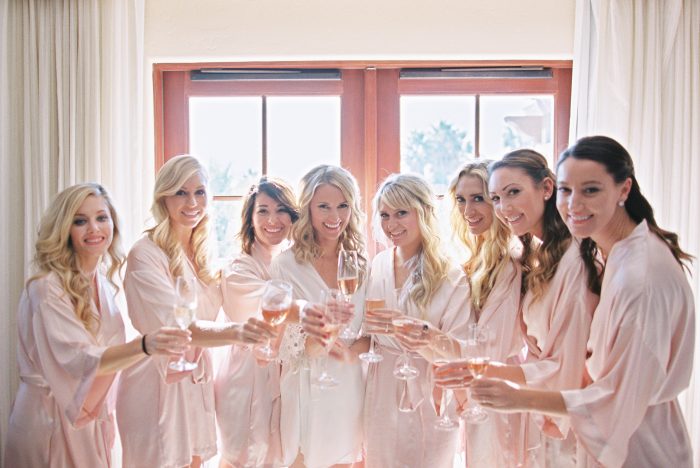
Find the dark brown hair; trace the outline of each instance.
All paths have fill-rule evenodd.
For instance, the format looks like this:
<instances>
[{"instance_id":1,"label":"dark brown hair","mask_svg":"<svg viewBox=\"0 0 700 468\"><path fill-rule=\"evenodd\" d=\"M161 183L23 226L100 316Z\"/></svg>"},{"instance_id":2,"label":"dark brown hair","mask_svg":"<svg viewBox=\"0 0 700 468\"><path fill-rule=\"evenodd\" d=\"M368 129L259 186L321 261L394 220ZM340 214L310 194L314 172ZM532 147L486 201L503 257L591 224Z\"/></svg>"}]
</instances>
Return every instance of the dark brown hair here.
<instances>
[{"instance_id":1,"label":"dark brown hair","mask_svg":"<svg viewBox=\"0 0 700 468\"><path fill-rule=\"evenodd\" d=\"M252 186L244 201L241 214L242 224L238 236L241 241L241 249L250 256L253 243L255 240L255 233L253 223L253 213L257 196L261 192L266 194L278 203L283 206L285 212L289 214L293 224L299 218L299 214L295 196L293 190L289 184L282 180L274 177L263 176L258 183Z\"/></svg>"},{"instance_id":2,"label":"dark brown hair","mask_svg":"<svg viewBox=\"0 0 700 468\"><path fill-rule=\"evenodd\" d=\"M666 243L679 264L687 269L693 257L680 248L677 234L662 229L657 225L652 207L648 201L642 194L634 173L634 168L632 158L626 149L614 139L603 136L588 136L580 139L573 145L564 151L559 158L558 166L567 159L571 157L580 160L589 160L602 164L616 183L623 183L628 177L632 181L630 192L624 204L625 210L635 223L639 224L642 220L646 220L650 230ZM598 247L592 239L585 239L586 248L594 257Z\"/></svg>"},{"instance_id":3,"label":"dark brown hair","mask_svg":"<svg viewBox=\"0 0 700 468\"><path fill-rule=\"evenodd\" d=\"M535 252L532 248L533 238L532 233L519 236L524 248L521 260L523 267L523 288L532 292L535 299L540 298L544 292L548 284L555 274L560 261L570 244L572 237L556 207L556 197L552 196L544 202L545 206L542 224L542 244ZM524 171L538 187L547 178L551 179L555 193L556 189L555 176L549 168L545 157L536 151L528 149L520 149L506 154L501 160L493 162L489 167L489 177L500 168L515 168ZM590 258L583 257L587 273L589 290L599 295L600 287L599 270L594 260Z\"/></svg>"}]
</instances>

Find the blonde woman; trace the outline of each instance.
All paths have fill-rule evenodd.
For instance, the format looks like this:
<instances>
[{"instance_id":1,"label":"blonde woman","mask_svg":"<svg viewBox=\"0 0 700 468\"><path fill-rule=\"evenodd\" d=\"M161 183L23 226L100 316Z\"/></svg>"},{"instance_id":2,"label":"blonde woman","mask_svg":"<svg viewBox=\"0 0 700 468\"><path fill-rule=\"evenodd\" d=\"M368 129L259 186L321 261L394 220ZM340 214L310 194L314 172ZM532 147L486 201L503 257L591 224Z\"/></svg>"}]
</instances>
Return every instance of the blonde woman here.
<instances>
[{"instance_id":1,"label":"blonde woman","mask_svg":"<svg viewBox=\"0 0 700 468\"><path fill-rule=\"evenodd\" d=\"M263 322L252 318L244 325L233 323L218 325L211 322L216 319L222 300L217 273L211 270L207 254L208 227L206 173L198 160L186 154L169 160L157 174L152 212L156 223L133 247L129 253L125 281L125 289L130 318L135 328L144 333L171 322L175 295L175 277L195 278L197 293L197 321L190 326L193 347L186 352L186 359L198 365L193 371L174 371L169 366L169 359L154 359L137 364L123 373L119 391L117 412L120 434L124 451L124 465L131 467L170 467L197 466L217 453L212 365L207 347L238 343L259 343L273 334L273 329Z\"/></svg>"},{"instance_id":2,"label":"blonde woman","mask_svg":"<svg viewBox=\"0 0 700 468\"><path fill-rule=\"evenodd\" d=\"M489 331L489 340L484 351L492 359L502 362L515 361L524 344L518 319L518 313L521 295L521 272L519 262L513 258L511 233L507 226L496 216L488 192L488 160L480 160L465 164L450 184L449 191L452 201L451 222L454 234L467 248L470 255L463 266L470 289L470 303L475 322ZM520 415L492 415L488 420L480 424L468 424L466 428L467 442L466 446L467 464L471 467L515 466L523 461L523 441Z\"/></svg>"},{"instance_id":3,"label":"blonde woman","mask_svg":"<svg viewBox=\"0 0 700 468\"><path fill-rule=\"evenodd\" d=\"M456 337L466 336L467 326L471 320L466 280L464 274L458 267L451 265L440 249L434 193L428 183L420 177L406 174L393 174L384 181L375 196L373 202L375 226L394 246L379 253L374 259L367 287L367 297L384 298L387 308L399 310L406 315L423 321L427 334L402 333L399 329L392 335L378 335L379 352L383 357L381 363L369 367L365 406L365 430L366 466L370 468L393 466L422 467L451 467L458 448L458 431L442 431L435 428L437 417L430 403L429 362L438 350L431 349L433 336L447 334ZM418 376L407 381L397 379L393 372L401 351L398 343L421 354L411 362L419 371ZM415 405L424 400L413 412L400 412L397 397L403 392L409 392ZM381 329L390 324L390 318L374 315L368 322L373 329Z\"/></svg>"},{"instance_id":4,"label":"blonde woman","mask_svg":"<svg viewBox=\"0 0 700 468\"><path fill-rule=\"evenodd\" d=\"M67 188L55 198L42 218L35 249L36 274L28 280L19 306L18 321L19 341L17 357L20 374L20 386L10 417L4 467L88 466L109 466L114 431L113 414L113 385L117 372L135 363L150 361L149 355L177 356L187 348L190 332L172 328L158 328L125 344L123 321L115 302L117 287L114 280L124 261L119 246L119 224L113 204L102 186L90 182Z\"/></svg>"},{"instance_id":5,"label":"blonde woman","mask_svg":"<svg viewBox=\"0 0 700 468\"><path fill-rule=\"evenodd\" d=\"M282 344L281 407L281 422L282 444L285 465L316 467L351 464L361 459L362 433L361 417L364 387L361 365L356 355L368 349L367 339L357 341L350 347L351 361L328 360L328 370L341 383L335 388L322 388L312 383L312 379L318 375L318 361L310 358L318 352L318 343L311 338L306 340L299 325L289 325ZM273 277L285 280L293 285L295 298L318 301L323 290L337 288L337 268L340 249L357 251L360 267L360 285L353 297L355 308L354 327L359 328L367 272L362 213L358 184L349 172L337 166L321 165L312 169L302 178L299 195L299 218L292 229L293 247L279 255L272 261L271 272Z\"/></svg>"},{"instance_id":6,"label":"blonde woman","mask_svg":"<svg viewBox=\"0 0 700 468\"><path fill-rule=\"evenodd\" d=\"M279 379L280 367L275 363L260 367L250 346L232 345L219 369L215 384L217 418L222 446L221 467L240 466L281 466L281 457L279 422L280 414ZM251 188L243 203L241 228L238 236L241 242L242 252L231 264L222 285L224 311L232 322L240 322L259 315L261 297L266 281L270 279L270 263L288 245L292 226L299 216L293 191L285 181L271 177L264 177Z\"/></svg>"}]
</instances>

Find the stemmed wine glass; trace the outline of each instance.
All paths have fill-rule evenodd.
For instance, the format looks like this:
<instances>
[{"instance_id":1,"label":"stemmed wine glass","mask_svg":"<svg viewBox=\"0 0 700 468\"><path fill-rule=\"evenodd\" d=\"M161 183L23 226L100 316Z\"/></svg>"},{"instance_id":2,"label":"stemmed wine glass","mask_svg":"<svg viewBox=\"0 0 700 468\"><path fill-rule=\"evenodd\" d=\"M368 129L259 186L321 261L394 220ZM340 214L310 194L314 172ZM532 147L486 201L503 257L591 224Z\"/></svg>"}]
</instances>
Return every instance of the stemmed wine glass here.
<instances>
[{"instance_id":1,"label":"stemmed wine glass","mask_svg":"<svg viewBox=\"0 0 700 468\"><path fill-rule=\"evenodd\" d=\"M431 396L436 413L440 418L435 422L434 427L439 430L451 430L458 427L458 423L450 418L447 411L448 395L449 390L435 385L435 372L439 367L452 361L451 355L453 344L451 339L446 335L439 334L435 336L432 341L432 345L433 349L438 355L431 364L430 381L432 392Z\"/></svg>"},{"instance_id":2,"label":"stemmed wine glass","mask_svg":"<svg viewBox=\"0 0 700 468\"><path fill-rule=\"evenodd\" d=\"M328 359L328 355L335 341L338 337L342 324L343 316L342 305L344 301L344 295L338 289L329 289L322 291L321 303L324 308L324 320L325 324L324 329L329 337L324 343L324 348L325 352L321 360L321 367L319 375L313 381L313 383L323 389L335 388L339 383L337 379L327 371Z\"/></svg>"},{"instance_id":3,"label":"stemmed wine glass","mask_svg":"<svg viewBox=\"0 0 700 468\"><path fill-rule=\"evenodd\" d=\"M393 373L396 378L403 380L407 380L412 379L418 376L420 372L417 368L411 365L411 358L409 350L405 348L399 341L399 345L402 350L402 354L397 361ZM424 322L404 315L399 315L391 320L395 331L407 331L406 329L414 325L420 325Z\"/></svg>"},{"instance_id":4,"label":"stemmed wine glass","mask_svg":"<svg viewBox=\"0 0 700 468\"><path fill-rule=\"evenodd\" d=\"M353 294L356 292L359 284L359 267L358 263L357 252L353 250L340 250L338 257L338 261L337 280L338 286L343 295L343 300L350 302ZM346 342L354 341L357 337L357 330L354 330L350 323L341 329L339 337Z\"/></svg>"},{"instance_id":5,"label":"stemmed wine glass","mask_svg":"<svg viewBox=\"0 0 700 468\"><path fill-rule=\"evenodd\" d=\"M375 347L376 341L374 337L370 336L370 347L368 352L361 353L358 357L362 360L369 363L377 363L383 360L383 356L375 351ZM383 308L385 307L385 299L373 299L367 298L365 301L365 314L373 310Z\"/></svg>"},{"instance_id":6,"label":"stemmed wine glass","mask_svg":"<svg viewBox=\"0 0 700 468\"><path fill-rule=\"evenodd\" d=\"M175 281L175 297L173 313L175 321L179 328L186 330L195 319L197 304L196 279L178 276ZM189 371L197 368L197 363L186 361L184 356L180 356L180 360L169 363L170 368L177 371Z\"/></svg>"},{"instance_id":7,"label":"stemmed wine glass","mask_svg":"<svg viewBox=\"0 0 700 468\"><path fill-rule=\"evenodd\" d=\"M467 341L466 345L468 357L467 362L467 367L475 379L481 378L487 370L490 360L487 354L487 346L489 339L489 334L488 327L484 325L470 324L468 330ZM469 423L474 424L479 424L485 422L489 417L488 413L481 407L473 402L473 399L469 398L470 402L468 408L463 414L464 419Z\"/></svg>"},{"instance_id":8,"label":"stemmed wine glass","mask_svg":"<svg viewBox=\"0 0 700 468\"><path fill-rule=\"evenodd\" d=\"M277 326L284 322L290 310L292 301L292 286L287 282L280 280L269 280L266 283L261 300L261 310L264 321L273 326ZM273 360L277 355L277 351L271 347L271 341L269 338L263 347L256 349L255 355L260 359L268 361Z\"/></svg>"}]
</instances>

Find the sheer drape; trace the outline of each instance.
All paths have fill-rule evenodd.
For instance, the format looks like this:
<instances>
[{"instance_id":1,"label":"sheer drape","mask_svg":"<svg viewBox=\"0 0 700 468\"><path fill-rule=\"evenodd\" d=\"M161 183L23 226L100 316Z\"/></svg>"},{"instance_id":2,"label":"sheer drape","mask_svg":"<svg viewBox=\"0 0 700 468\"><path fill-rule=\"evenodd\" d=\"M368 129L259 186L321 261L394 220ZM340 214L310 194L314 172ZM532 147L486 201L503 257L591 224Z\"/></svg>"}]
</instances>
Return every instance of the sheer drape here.
<instances>
[{"instance_id":1,"label":"sheer drape","mask_svg":"<svg viewBox=\"0 0 700 468\"><path fill-rule=\"evenodd\" d=\"M142 156L142 132L143 34L144 0L1 0L0 6L0 192L0 251L3 259L0 274L1 313L0 322L0 438L4 441L10 408L18 384L15 357L17 303L31 259L36 227L43 210L58 191L76 182L99 181L111 192L119 209L136 226L125 226L126 242L131 241L145 218L148 188L153 172Z\"/></svg>"},{"instance_id":2,"label":"sheer drape","mask_svg":"<svg viewBox=\"0 0 700 468\"><path fill-rule=\"evenodd\" d=\"M615 138L628 148L633 158L642 192L650 199L660 225L679 234L682 247L694 255L700 254L700 3L696 0L638 1L620 0L577 0L572 99L571 141L585 135L604 134ZM700 356L700 339L696 338L695 370L690 388L681 398L694 447L696 466L700 466ZM700 309L700 270L697 259L691 281L696 297L696 311Z\"/></svg>"}]
</instances>

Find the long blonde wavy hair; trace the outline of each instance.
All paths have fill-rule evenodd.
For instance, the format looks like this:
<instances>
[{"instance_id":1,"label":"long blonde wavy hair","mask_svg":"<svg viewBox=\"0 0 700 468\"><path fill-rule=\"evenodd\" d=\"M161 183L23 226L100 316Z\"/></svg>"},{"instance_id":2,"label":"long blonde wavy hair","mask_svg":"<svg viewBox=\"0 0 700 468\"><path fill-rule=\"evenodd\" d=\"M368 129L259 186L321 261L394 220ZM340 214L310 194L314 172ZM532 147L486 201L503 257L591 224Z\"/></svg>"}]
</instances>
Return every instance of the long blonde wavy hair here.
<instances>
[{"instance_id":1,"label":"long blonde wavy hair","mask_svg":"<svg viewBox=\"0 0 700 468\"><path fill-rule=\"evenodd\" d=\"M92 287L90 279L80 271L78 257L73 247L70 232L76 213L84 201L90 196L101 197L107 205L113 224L113 236L112 241L101 261L101 267L105 269L107 278L118 292L118 288L115 279L124 263L124 255L120 246L121 237L118 217L111 199L106 191L101 185L94 183L83 183L66 188L53 200L41 219L35 246L34 263L37 273L27 281L27 286L33 281L52 273L57 275L75 310L76 315L88 331L94 335L99 330L100 320L93 312L91 307Z\"/></svg>"},{"instance_id":2,"label":"long blonde wavy hair","mask_svg":"<svg viewBox=\"0 0 700 468\"><path fill-rule=\"evenodd\" d=\"M451 213L451 223L454 235L466 246L470 253L468 260L462 265L467 276L471 292L471 302L476 311L481 311L494 286L498 276L512 259L510 252L510 241L512 236L508 227L494 214L492 223L488 230L477 236L470 233L462 211L459 206L456 197L457 185L463 176L478 179L481 185L484 202L489 204L493 210L491 199L488 194L488 166L491 160L480 160L467 163L462 167L449 185L449 192L453 202Z\"/></svg>"},{"instance_id":3,"label":"long blonde wavy hair","mask_svg":"<svg viewBox=\"0 0 700 468\"><path fill-rule=\"evenodd\" d=\"M208 179L207 172L198 159L190 155L180 155L169 160L162 166L156 178L154 192L154 200L151 208L156 224L153 228L147 230L148 237L165 252L169 260L169 270L172 277L182 276L187 259L186 252L180 242L172 228L166 204L166 197L175 195L190 178L198 174L206 186ZM210 265L208 244L210 216L206 211L201 221L194 227L191 238L191 246L193 254L193 262L198 278L207 284L217 280L220 274L211 272Z\"/></svg>"},{"instance_id":4,"label":"long blonde wavy hair","mask_svg":"<svg viewBox=\"0 0 700 468\"><path fill-rule=\"evenodd\" d=\"M321 256L321 252L311 220L311 200L318 187L325 184L338 188L341 192L350 206L351 215L347 226L341 235L339 241L341 249L357 251L360 273L359 280L361 284L366 276L367 268L367 256L365 248L364 228L366 215L362 209L360 191L356 180L349 171L341 167L329 165L320 165L313 168L303 176L300 183L298 204L299 210L299 218L292 226L292 238L294 242L291 248L298 263L309 263Z\"/></svg>"},{"instance_id":5,"label":"long blonde wavy hair","mask_svg":"<svg viewBox=\"0 0 700 468\"><path fill-rule=\"evenodd\" d=\"M436 197L430 185L420 176L409 174L392 174L385 179L376 193L373 202L374 213L373 218L374 229L377 237L387 240L381 228L380 208L382 203L392 210L407 209L415 209L418 217L418 222L421 238L421 247L415 262L415 267L410 278L411 283L408 294L409 299L420 308L424 317L427 307L449 271L449 261L440 248L439 226L436 214Z\"/></svg>"}]
</instances>

